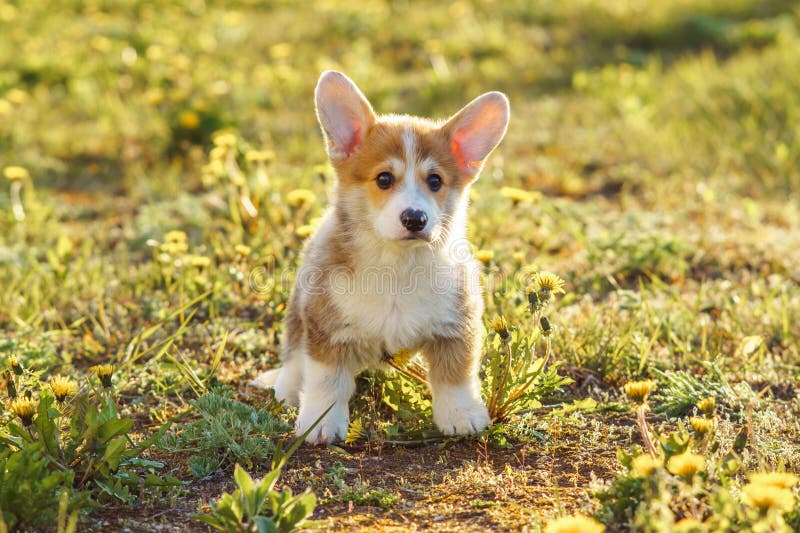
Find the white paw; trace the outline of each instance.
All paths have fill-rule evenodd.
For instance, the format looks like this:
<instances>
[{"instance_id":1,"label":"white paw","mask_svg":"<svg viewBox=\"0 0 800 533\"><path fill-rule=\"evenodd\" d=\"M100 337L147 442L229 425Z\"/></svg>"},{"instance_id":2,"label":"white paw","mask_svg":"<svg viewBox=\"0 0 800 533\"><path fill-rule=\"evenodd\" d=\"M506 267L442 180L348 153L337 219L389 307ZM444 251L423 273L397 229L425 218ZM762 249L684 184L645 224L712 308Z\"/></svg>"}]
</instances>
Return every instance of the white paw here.
<instances>
[{"instance_id":1,"label":"white paw","mask_svg":"<svg viewBox=\"0 0 800 533\"><path fill-rule=\"evenodd\" d=\"M301 384L298 376L292 375L288 367L282 367L273 386L274 394L276 399L283 402L287 405L296 407L299 406L299 392Z\"/></svg>"},{"instance_id":2,"label":"white paw","mask_svg":"<svg viewBox=\"0 0 800 533\"><path fill-rule=\"evenodd\" d=\"M433 417L435 425L446 435L463 435L479 433L489 425L490 419L487 408L479 398L477 393L472 392L473 388L467 385L459 386L439 385L434 389L433 408Z\"/></svg>"},{"instance_id":3,"label":"white paw","mask_svg":"<svg viewBox=\"0 0 800 533\"><path fill-rule=\"evenodd\" d=\"M322 444L336 442L342 440L346 437L349 425L349 415L347 406L341 406L338 402L313 429L307 436L305 442L312 444ZM301 406L295 427L296 433L299 436L306 432L319 418L325 412L326 406L320 409L321 406Z\"/></svg>"}]
</instances>

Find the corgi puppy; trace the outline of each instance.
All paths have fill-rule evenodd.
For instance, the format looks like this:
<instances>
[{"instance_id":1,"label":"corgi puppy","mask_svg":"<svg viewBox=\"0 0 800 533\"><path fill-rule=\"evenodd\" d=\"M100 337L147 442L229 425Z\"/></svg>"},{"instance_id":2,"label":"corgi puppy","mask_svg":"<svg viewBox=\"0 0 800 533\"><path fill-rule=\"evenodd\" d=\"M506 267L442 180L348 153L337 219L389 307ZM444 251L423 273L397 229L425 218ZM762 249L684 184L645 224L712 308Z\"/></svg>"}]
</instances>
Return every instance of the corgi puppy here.
<instances>
[{"instance_id":1,"label":"corgi puppy","mask_svg":"<svg viewBox=\"0 0 800 533\"><path fill-rule=\"evenodd\" d=\"M383 356L405 350L422 354L428 363L434 422L445 435L480 433L491 421L481 397L478 372L483 339L483 305L478 266L464 237L469 187L477 178L487 157L503 138L509 121L509 101L503 93L490 92L476 98L444 123L410 116L377 116L365 96L348 77L330 70L322 73L315 90L316 111L336 177L333 200L316 232L307 240L289 302L282 341L282 367L259 376L250 385L274 388L276 398L299 408L295 432L302 435L332 406L327 414L305 439L311 443L326 443L345 438L349 423L348 402L355 389L355 374L367 367L380 367Z\"/></svg>"}]
</instances>

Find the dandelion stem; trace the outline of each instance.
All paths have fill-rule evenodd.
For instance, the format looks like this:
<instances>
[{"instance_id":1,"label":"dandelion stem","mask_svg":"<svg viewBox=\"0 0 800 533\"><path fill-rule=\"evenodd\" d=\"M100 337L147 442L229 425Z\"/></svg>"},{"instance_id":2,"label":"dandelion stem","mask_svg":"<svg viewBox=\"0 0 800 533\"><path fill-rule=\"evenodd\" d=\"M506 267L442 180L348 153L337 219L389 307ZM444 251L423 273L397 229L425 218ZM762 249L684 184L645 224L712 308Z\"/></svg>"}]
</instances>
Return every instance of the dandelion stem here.
<instances>
[{"instance_id":1,"label":"dandelion stem","mask_svg":"<svg viewBox=\"0 0 800 533\"><path fill-rule=\"evenodd\" d=\"M10 195L12 202L12 207L15 219L19 222L25 221L25 213L20 193L22 185L21 181L17 180L11 183Z\"/></svg>"},{"instance_id":2,"label":"dandelion stem","mask_svg":"<svg viewBox=\"0 0 800 533\"><path fill-rule=\"evenodd\" d=\"M500 385L494 392L492 399L492 404L489 409L490 416L494 419L500 419L504 418L504 411L501 409L497 409L497 402L499 401L504 390L510 374L511 374L512 354L510 343L505 343L506 351L506 363Z\"/></svg>"},{"instance_id":3,"label":"dandelion stem","mask_svg":"<svg viewBox=\"0 0 800 533\"><path fill-rule=\"evenodd\" d=\"M636 421L643 438L646 448L653 459L657 459L657 452L653 438L646 420L646 414L649 409L648 403L643 403L635 408L636 417Z\"/></svg>"}]
</instances>

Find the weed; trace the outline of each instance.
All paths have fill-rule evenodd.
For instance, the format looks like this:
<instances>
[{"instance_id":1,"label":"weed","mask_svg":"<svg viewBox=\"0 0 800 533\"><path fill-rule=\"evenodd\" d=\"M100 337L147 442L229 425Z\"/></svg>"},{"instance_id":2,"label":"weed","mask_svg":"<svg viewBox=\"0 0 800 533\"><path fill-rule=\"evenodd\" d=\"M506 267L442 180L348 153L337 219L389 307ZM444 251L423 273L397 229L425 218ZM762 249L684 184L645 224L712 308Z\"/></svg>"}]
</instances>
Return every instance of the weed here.
<instances>
[{"instance_id":1,"label":"weed","mask_svg":"<svg viewBox=\"0 0 800 533\"><path fill-rule=\"evenodd\" d=\"M316 505L316 496L309 490L293 496L290 490L276 491L274 487L288 460L304 440L307 435L330 409L329 407L318 420L285 451L278 445L273 456L271 471L257 482L237 463L234 469L234 478L237 488L232 494L224 493L217 501L212 503L210 513L195 516L195 518L219 530L234 533L250 533L273 532L287 533L319 525L312 522L307 522L307 518L312 514Z\"/></svg>"},{"instance_id":2,"label":"weed","mask_svg":"<svg viewBox=\"0 0 800 533\"><path fill-rule=\"evenodd\" d=\"M192 475L197 478L202 478L227 465L243 462L252 468L254 460L262 460L274 451L276 439L288 430L289 426L271 411L263 409L257 409L232 398L231 390L219 389L205 394L192 402L192 410L187 415L194 414L200 417L177 426L158 440L157 447L171 453L190 453L187 464Z\"/></svg>"}]
</instances>

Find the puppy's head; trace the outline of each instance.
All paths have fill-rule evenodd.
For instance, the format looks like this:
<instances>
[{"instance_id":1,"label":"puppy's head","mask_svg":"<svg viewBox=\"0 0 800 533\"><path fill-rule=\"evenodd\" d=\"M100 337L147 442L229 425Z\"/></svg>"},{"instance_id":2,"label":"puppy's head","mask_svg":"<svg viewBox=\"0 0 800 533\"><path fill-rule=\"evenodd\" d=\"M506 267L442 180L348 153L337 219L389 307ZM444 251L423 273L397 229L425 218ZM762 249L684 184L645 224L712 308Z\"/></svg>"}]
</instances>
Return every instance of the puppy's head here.
<instances>
[{"instance_id":1,"label":"puppy's head","mask_svg":"<svg viewBox=\"0 0 800 533\"><path fill-rule=\"evenodd\" d=\"M351 222L364 225L382 239L403 242L437 242L446 234L453 216L462 204L467 188L477 177L487 157L504 136L509 118L509 102L503 93L491 92L478 97L445 122L441 123L410 116L377 116L366 98L350 79L338 72L326 71L320 78L315 93L317 114L325 137L329 157L338 177L337 210Z\"/></svg>"}]
</instances>

